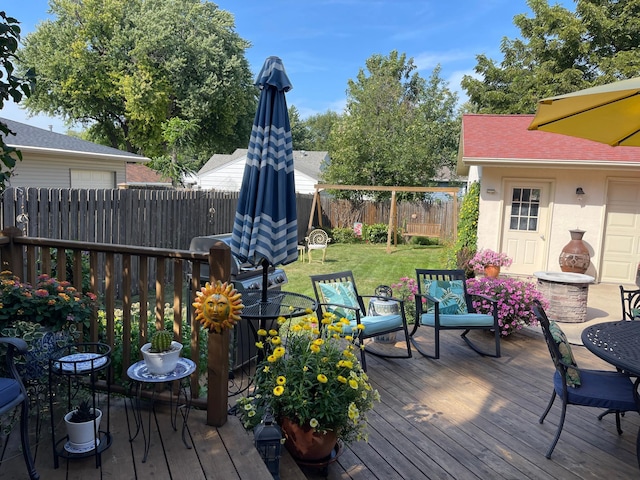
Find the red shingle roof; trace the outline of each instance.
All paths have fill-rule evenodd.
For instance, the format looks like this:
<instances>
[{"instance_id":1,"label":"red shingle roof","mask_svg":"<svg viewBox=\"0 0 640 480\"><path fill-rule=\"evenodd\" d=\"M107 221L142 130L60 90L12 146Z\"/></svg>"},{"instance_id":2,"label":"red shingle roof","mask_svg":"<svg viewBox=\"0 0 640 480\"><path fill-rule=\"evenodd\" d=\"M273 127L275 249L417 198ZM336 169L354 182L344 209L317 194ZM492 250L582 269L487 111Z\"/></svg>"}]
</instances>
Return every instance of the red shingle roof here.
<instances>
[{"instance_id":1,"label":"red shingle roof","mask_svg":"<svg viewBox=\"0 0 640 480\"><path fill-rule=\"evenodd\" d=\"M534 115L505 115L465 114L462 121L462 136L461 153L467 164L474 164L473 159L553 160L558 160L582 162L640 163L640 147L615 147L579 138L539 131L526 130L533 119Z\"/></svg>"},{"instance_id":2,"label":"red shingle roof","mask_svg":"<svg viewBox=\"0 0 640 480\"><path fill-rule=\"evenodd\" d=\"M152 169L142 164L126 163L126 183L171 183L171 180L164 178Z\"/></svg>"}]
</instances>

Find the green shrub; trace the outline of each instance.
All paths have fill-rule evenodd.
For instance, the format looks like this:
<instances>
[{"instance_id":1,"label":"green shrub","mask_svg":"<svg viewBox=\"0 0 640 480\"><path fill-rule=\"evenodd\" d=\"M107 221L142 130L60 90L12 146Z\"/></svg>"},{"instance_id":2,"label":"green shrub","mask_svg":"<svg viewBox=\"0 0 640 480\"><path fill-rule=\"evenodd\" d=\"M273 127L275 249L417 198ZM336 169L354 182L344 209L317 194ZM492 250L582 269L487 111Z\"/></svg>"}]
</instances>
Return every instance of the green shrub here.
<instances>
[{"instance_id":1,"label":"green shrub","mask_svg":"<svg viewBox=\"0 0 640 480\"><path fill-rule=\"evenodd\" d=\"M336 227L331 232L332 243L338 243L351 244L356 243L360 240L355 234L352 228L342 227Z\"/></svg>"},{"instance_id":2,"label":"green shrub","mask_svg":"<svg viewBox=\"0 0 640 480\"><path fill-rule=\"evenodd\" d=\"M388 225L383 223L376 223L378 224L366 225L363 226L363 239L371 243L386 243L388 235ZM397 231L398 238L401 238L401 232L399 228Z\"/></svg>"},{"instance_id":3,"label":"green shrub","mask_svg":"<svg viewBox=\"0 0 640 480\"><path fill-rule=\"evenodd\" d=\"M480 182L474 182L469 186L469 190L463 198L457 228L457 237L452 249L448 253L448 258L447 263L449 268L459 268L466 269L465 264L474 254L477 248L477 231L479 214Z\"/></svg>"},{"instance_id":4,"label":"green shrub","mask_svg":"<svg viewBox=\"0 0 640 480\"><path fill-rule=\"evenodd\" d=\"M427 246L432 245L438 245L439 243L439 239L422 236L413 236L415 237L411 237L410 244Z\"/></svg>"}]
</instances>

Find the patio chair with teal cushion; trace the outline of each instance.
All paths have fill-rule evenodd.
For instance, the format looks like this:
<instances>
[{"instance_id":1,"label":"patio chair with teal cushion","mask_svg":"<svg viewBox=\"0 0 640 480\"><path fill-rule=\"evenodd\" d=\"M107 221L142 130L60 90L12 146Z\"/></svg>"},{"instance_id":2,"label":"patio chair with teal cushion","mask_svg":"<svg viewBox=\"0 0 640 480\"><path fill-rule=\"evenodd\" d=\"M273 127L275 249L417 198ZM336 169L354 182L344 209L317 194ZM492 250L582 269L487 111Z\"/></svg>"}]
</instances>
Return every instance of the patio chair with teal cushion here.
<instances>
[{"instance_id":1,"label":"patio chair with teal cushion","mask_svg":"<svg viewBox=\"0 0 640 480\"><path fill-rule=\"evenodd\" d=\"M28 426L29 416L29 399L24 385L18 373L14 360L16 355L27 353L27 345L25 341L18 338L4 337L0 337L0 345L6 348L6 371L0 379L0 415L9 412L21 404L21 410L20 429L22 452L29 476L31 480L39 479L39 475L36 470L29 443L29 430Z\"/></svg>"},{"instance_id":2,"label":"patio chair with teal cushion","mask_svg":"<svg viewBox=\"0 0 640 480\"><path fill-rule=\"evenodd\" d=\"M367 315L364 299L378 298L378 295L359 295L353 275L351 271L333 273L310 276L318 306L318 316L321 317L326 312L334 313L338 318L345 318L350 321L349 330L356 330L358 325L364 325L364 330L358 330L356 341L361 348L361 361L362 367L366 372L366 361L365 352L384 358L410 358L412 355L403 300L391 297L385 297L385 300L399 302L399 313L380 315ZM369 342L365 345L364 340L398 331L404 331L404 341L406 345L406 352L400 353L392 353L388 347L384 350L373 348Z\"/></svg>"},{"instance_id":3,"label":"patio chair with teal cushion","mask_svg":"<svg viewBox=\"0 0 640 480\"><path fill-rule=\"evenodd\" d=\"M497 300L481 295L472 295L467 292L465 271L461 270L438 270L416 269L418 292L415 296L416 308L416 321L410 335L413 346L424 356L431 358L438 359L440 355L440 332L444 330L463 330L461 336L470 347L481 355L500 357L500 330L498 320ZM495 342L495 353L489 353L477 347L467 336L471 330L492 331ZM425 346L420 344L416 337L419 327L425 327L432 328L434 332L434 343L433 354L427 352ZM476 313L472 301L472 297L482 298L493 305L493 314Z\"/></svg>"},{"instance_id":4,"label":"patio chair with teal cushion","mask_svg":"<svg viewBox=\"0 0 640 480\"><path fill-rule=\"evenodd\" d=\"M622 307L622 320L634 320L640 317L640 289L625 289L623 285L619 285L620 290Z\"/></svg>"},{"instance_id":5,"label":"patio chair with teal cushion","mask_svg":"<svg viewBox=\"0 0 640 480\"><path fill-rule=\"evenodd\" d=\"M555 366L552 397L538 422L542 424L558 395L562 401L562 409L556 434L546 454L546 458L550 458L561 434L566 414L567 405L576 405L606 409L604 413L615 413L618 434L622 434L620 419L620 415L627 411L640 411L640 406L636 398L635 391L637 387L626 373L614 371L580 369L577 365L566 337L559 326L554 322L550 322L540 302L535 299L533 310L542 328L545 340ZM602 419L603 415L599 415L598 420Z\"/></svg>"}]
</instances>

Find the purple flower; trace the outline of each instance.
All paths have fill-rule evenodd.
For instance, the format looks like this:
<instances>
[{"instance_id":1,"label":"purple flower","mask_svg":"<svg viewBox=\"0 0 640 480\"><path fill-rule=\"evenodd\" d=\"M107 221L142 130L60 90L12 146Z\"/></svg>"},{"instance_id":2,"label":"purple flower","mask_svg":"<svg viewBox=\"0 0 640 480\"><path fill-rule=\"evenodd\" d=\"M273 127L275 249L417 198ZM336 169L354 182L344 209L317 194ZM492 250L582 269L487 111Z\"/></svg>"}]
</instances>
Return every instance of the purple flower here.
<instances>
[{"instance_id":1,"label":"purple flower","mask_svg":"<svg viewBox=\"0 0 640 480\"><path fill-rule=\"evenodd\" d=\"M492 265L500 267L509 267L512 263L512 259L504 253L499 253L489 249L483 249L476 252L474 256L469 261L469 265L476 271L482 272L486 265Z\"/></svg>"}]
</instances>

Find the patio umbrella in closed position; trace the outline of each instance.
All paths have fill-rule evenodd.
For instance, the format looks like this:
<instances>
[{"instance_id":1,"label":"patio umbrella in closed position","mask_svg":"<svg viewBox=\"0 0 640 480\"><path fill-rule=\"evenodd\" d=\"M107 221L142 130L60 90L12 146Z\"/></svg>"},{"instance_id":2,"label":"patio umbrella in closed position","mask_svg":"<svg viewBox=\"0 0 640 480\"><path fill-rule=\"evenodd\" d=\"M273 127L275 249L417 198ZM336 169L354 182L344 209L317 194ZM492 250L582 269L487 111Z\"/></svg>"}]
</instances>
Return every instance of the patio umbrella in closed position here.
<instances>
[{"instance_id":1,"label":"patio umbrella in closed position","mask_svg":"<svg viewBox=\"0 0 640 480\"><path fill-rule=\"evenodd\" d=\"M292 87L280 58L268 57L256 79L256 84L261 90L258 107L252 130L231 240L231 252L242 261L263 266L262 299L266 302L267 281L269 265L287 264L297 260L297 244L298 238L292 143L291 133L285 95Z\"/></svg>"},{"instance_id":2,"label":"patio umbrella in closed position","mask_svg":"<svg viewBox=\"0 0 640 480\"><path fill-rule=\"evenodd\" d=\"M640 77L636 77L540 100L535 116L528 130L540 130L588 139L613 146L640 146Z\"/></svg>"}]
</instances>

